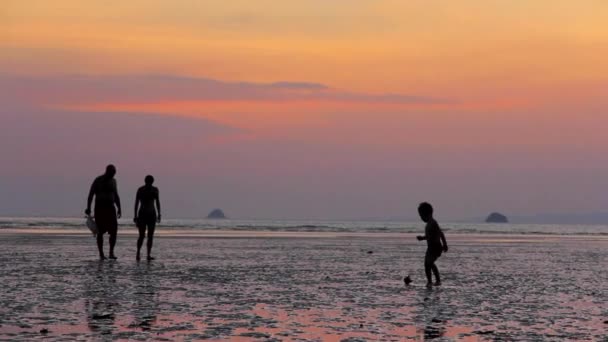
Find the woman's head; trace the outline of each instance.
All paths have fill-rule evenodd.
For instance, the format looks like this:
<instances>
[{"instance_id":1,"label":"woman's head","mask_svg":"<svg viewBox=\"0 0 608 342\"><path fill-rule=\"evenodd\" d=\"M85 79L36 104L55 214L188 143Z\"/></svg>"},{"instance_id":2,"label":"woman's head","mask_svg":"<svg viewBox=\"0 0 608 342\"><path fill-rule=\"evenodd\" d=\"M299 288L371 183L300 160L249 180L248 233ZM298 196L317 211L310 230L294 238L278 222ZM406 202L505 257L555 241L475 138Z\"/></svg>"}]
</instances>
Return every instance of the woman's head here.
<instances>
[{"instance_id":1,"label":"woman's head","mask_svg":"<svg viewBox=\"0 0 608 342\"><path fill-rule=\"evenodd\" d=\"M150 175L147 175L145 178L145 184L148 185L152 185L154 182L154 177Z\"/></svg>"}]
</instances>

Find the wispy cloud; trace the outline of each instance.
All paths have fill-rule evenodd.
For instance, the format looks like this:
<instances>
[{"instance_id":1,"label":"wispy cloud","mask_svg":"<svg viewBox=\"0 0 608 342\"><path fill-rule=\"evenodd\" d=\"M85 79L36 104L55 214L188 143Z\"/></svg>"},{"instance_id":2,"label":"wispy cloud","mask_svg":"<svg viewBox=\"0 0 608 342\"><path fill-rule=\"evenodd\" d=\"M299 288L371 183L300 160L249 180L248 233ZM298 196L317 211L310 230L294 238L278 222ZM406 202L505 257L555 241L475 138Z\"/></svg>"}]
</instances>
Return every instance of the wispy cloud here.
<instances>
[{"instance_id":1,"label":"wispy cloud","mask_svg":"<svg viewBox=\"0 0 608 342\"><path fill-rule=\"evenodd\" d=\"M392 104L419 104L430 105L452 103L450 100L409 94L377 94L343 91L323 84L297 81L282 81L271 83L231 82L212 79L162 75L121 75L107 76L75 75L53 76L26 76L5 74L0 76L0 96L8 100L19 100L42 104L80 104L106 102L136 102L140 103L166 101L267 101L271 102L290 101L317 101Z\"/></svg>"}]
</instances>

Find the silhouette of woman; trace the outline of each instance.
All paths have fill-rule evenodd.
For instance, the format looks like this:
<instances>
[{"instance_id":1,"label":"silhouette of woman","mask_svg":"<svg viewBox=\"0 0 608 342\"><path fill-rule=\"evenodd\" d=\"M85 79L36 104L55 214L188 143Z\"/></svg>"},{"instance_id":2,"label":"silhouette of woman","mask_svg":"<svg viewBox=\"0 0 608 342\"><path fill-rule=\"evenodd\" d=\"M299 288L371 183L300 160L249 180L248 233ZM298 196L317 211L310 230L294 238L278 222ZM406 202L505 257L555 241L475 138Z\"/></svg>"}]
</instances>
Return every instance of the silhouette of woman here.
<instances>
[{"instance_id":1,"label":"silhouette of woman","mask_svg":"<svg viewBox=\"0 0 608 342\"><path fill-rule=\"evenodd\" d=\"M136 260L140 261L140 251L146 234L146 230L148 231L147 244L147 261L154 260L151 254L156 223L161 221L161 209L159 197L159 192L158 188L152 185L154 182L154 177L148 174L145 178L145 185L139 188L136 195L134 221L138 228L139 232L139 237L137 241L137 253Z\"/></svg>"}]
</instances>

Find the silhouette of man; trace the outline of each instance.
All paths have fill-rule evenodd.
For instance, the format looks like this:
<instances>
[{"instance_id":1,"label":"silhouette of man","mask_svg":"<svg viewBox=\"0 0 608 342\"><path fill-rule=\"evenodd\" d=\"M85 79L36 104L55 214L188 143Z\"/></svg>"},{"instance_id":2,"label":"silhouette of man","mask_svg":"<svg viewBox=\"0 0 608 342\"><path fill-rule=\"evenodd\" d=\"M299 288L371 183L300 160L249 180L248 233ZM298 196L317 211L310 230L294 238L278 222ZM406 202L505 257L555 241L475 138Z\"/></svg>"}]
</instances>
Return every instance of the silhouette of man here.
<instances>
[{"instance_id":1,"label":"silhouette of man","mask_svg":"<svg viewBox=\"0 0 608 342\"><path fill-rule=\"evenodd\" d=\"M103 251L103 236L106 231L109 235L110 253L109 259L117 259L114 252L117 238L117 227L118 229L117 219L121 217L121 205L115 178L116 170L115 166L110 164L106 168L106 172L102 175L97 177L92 183L88 197L87 204L86 215L90 215L93 197L95 197L95 201L94 216L98 230L97 237L97 243L100 259L105 260L106 258Z\"/></svg>"},{"instance_id":2,"label":"silhouette of man","mask_svg":"<svg viewBox=\"0 0 608 342\"><path fill-rule=\"evenodd\" d=\"M146 229L148 230L147 245L147 261L154 260L151 253L155 228L156 223L161 221L161 209L159 197L159 191L157 187L153 186L154 181L154 177L150 175L145 177L145 185L139 188L136 195L134 221L138 228L139 232L139 237L137 241L137 251L136 260L140 261L140 252L146 233Z\"/></svg>"},{"instance_id":3,"label":"silhouette of man","mask_svg":"<svg viewBox=\"0 0 608 342\"><path fill-rule=\"evenodd\" d=\"M433 284L431 271L435 275L436 281L435 285L437 286L441 285L439 270L435 264L436 260L441 256L442 252L448 252L448 246L445 236L436 220L433 217L433 208L430 203L424 202L419 205L418 210L420 217L426 224L424 236L417 236L418 241L427 240L427 249L424 263L427 280L427 287L431 288Z\"/></svg>"}]
</instances>

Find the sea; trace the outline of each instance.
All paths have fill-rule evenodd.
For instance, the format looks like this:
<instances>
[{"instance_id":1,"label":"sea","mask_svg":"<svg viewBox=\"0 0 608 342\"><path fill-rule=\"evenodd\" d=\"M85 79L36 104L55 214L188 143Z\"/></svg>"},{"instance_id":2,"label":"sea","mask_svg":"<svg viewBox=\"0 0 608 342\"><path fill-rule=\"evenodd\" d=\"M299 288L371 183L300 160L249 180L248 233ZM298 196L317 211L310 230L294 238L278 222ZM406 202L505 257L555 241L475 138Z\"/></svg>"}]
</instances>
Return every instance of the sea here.
<instances>
[{"instance_id":1,"label":"sea","mask_svg":"<svg viewBox=\"0 0 608 342\"><path fill-rule=\"evenodd\" d=\"M323 220L258 220L210 219L165 219L157 227L157 231L186 231L190 232L221 231L298 232L357 233L422 233L425 225L421 222L393 221L345 221ZM542 224L521 224L503 223L499 224L483 223L454 223L447 222L439 224L446 233L469 234L521 234L544 235L608 235L608 225ZM86 232L85 218L18 217L0 217L0 230L26 229L31 232L37 230L41 232L48 230L59 231L63 229L70 231L81 229ZM125 218L118 221L121 230L135 229L132 219Z\"/></svg>"}]
</instances>

